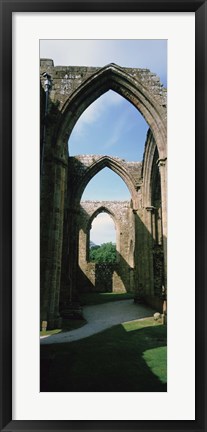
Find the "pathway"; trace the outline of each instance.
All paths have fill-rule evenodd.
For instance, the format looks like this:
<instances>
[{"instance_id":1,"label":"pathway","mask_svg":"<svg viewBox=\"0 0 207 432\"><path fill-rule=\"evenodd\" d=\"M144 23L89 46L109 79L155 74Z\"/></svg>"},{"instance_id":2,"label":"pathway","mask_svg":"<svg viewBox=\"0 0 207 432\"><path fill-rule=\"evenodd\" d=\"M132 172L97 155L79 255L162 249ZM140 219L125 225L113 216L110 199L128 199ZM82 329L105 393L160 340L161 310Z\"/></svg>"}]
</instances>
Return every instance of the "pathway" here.
<instances>
[{"instance_id":1,"label":"pathway","mask_svg":"<svg viewBox=\"0 0 207 432\"><path fill-rule=\"evenodd\" d=\"M91 306L85 306L83 309L83 315L87 322L84 326L78 329L60 333L53 335L41 337L41 344L46 344L61 343L70 342L85 338L118 324L129 321L153 316L154 311L150 308L146 306L135 304L133 300L122 300L120 301Z\"/></svg>"}]
</instances>

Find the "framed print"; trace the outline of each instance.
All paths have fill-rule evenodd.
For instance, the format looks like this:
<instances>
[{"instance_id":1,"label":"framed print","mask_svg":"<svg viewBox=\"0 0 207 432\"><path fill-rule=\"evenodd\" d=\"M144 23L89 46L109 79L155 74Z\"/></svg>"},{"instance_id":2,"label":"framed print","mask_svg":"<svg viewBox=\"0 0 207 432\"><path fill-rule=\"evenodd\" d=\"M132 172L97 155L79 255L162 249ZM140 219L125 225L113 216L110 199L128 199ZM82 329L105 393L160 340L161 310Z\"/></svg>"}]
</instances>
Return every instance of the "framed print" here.
<instances>
[{"instance_id":1,"label":"framed print","mask_svg":"<svg viewBox=\"0 0 207 432\"><path fill-rule=\"evenodd\" d=\"M1 430L195 430L206 430L206 376L205 357L206 339L205 258L206 232L205 228L206 52L206 1L163 2L78 2L63 1L27 2L1 0L1 133L1 275ZM95 180L93 194L87 187ZM118 177L121 182L112 194ZM106 178L99 181L99 176L106 172Z\"/></svg>"}]
</instances>

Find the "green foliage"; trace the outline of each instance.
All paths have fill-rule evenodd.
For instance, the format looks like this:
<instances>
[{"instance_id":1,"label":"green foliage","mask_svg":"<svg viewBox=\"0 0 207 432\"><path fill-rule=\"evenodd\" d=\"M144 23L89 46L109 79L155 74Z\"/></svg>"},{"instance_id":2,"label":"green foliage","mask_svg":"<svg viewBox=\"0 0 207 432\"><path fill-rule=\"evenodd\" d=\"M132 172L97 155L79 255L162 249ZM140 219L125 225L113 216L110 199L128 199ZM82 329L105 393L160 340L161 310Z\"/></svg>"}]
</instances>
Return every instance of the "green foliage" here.
<instances>
[{"instance_id":1,"label":"green foliage","mask_svg":"<svg viewBox=\"0 0 207 432\"><path fill-rule=\"evenodd\" d=\"M100 246L92 246L90 249L90 253L89 258L90 256L90 261L98 263L107 263L111 264L116 262L116 245L111 242L107 242L109 243L104 243Z\"/></svg>"}]
</instances>

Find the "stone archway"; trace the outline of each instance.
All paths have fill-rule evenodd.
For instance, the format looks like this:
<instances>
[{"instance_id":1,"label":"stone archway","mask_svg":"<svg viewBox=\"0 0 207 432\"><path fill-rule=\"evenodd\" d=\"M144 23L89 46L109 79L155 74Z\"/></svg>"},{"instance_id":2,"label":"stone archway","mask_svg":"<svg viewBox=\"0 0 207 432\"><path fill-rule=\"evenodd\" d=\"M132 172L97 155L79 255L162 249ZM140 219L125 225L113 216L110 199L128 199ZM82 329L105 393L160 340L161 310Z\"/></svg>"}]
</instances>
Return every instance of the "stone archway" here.
<instances>
[{"instance_id":1,"label":"stone archway","mask_svg":"<svg viewBox=\"0 0 207 432\"><path fill-rule=\"evenodd\" d=\"M45 135L45 153L44 176L41 189L41 320L46 320L51 328L58 325L60 288L63 284L63 269L66 268L67 290L71 294L75 289L69 278L76 272L75 266L77 262L77 223L79 212L78 203L88 177L79 184L79 188L74 188L74 179L69 184L71 165L71 158L68 159L67 146L69 136L76 122L84 110L101 95L110 89L114 90L134 105L141 113L149 125L159 157L162 205L162 227L164 243L164 256L166 265L166 246L167 232L166 213L167 209L166 188L166 160L167 156L166 107L166 90L162 88L158 77L145 69L122 68L112 63L102 68L96 68L54 67L52 60L41 60L41 72L48 72L52 79ZM128 163L119 170L119 165L106 156L99 163L90 168L91 176L105 164L118 173L129 186L132 196L132 209L135 219L135 243L141 247L135 247L135 283L146 297L154 298L153 277L153 265L149 259L149 252L152 247L151 222L146 195L149 190L148 182L151 177L150 171L152 167L151 160L153 148L144 154L144 167L149 166L139 180ZM72 265L67 259L75 245L73 261ZM62 258L62 250L67 250L65 267ZM70 243L64 244L65 234ZM72 298L68 295L68 301ZM71 232L71 222L73 227Z\"/></svg>"},{"instance_id":2,"label":"stone archway","mask_svg":"<svg viewBox=\"0 0 207 432\"><path fill-rule=\"evenodd\" d=\"M73 167L71 174L69 172L69 177L75 177L75 182L73 179L73 185L69 178L70 188L70 197L72 194L72 200L75 206L79 206L82 194L90 180L99 172L104 168L107 167L119 176L124 181L130 192L133 205L133 209L136 210L139 205L138 201L137 188L140 184L141 180L141 166L140 162L134 163L130 163L118 158L114 157L106 156L87 155L83 156L68 158L72 165L77 164L82 165L80 169ZM69 168L70 171L70 165Z\"/></svg>"},{"instance_id":3,"label":"stone archway","mask_svg":"<svg viewBox=\"0 0 207 432\"><path fill-rule=\"evenodd\" d=\"M123 246L118 246L119 261L120 263L114 273L114 285L116 281L117 290L127 290L129 285L127 277L124 273L124 268L127 269L127 275L131 271L128 260L129 248L129 234L134 243L134 214L140 205L137 189L141 181L141 166L140 162L134 163L127 162L120 159L107 156L83 155L84 156L69 157L68 174L68 187L67 210L65 213L65 219L64 223L65 229L63 251L63 256L67 258L62 264L63 270L70 261L70 268L73 270L70 276L70 283L73 287L73 299L79 295L76 289L78 285L78 260L79 252L78 248L79 242L79 218L82 217L85 221L89 221L89 215L92 216L91 211L85 209L94 209L94 202L90 203L80 204L82 194L89 181L100 171L105 167L109 167L114 172L125 182L131 194L131 201L127 202L107 202L105 206L109 209L116 208L119 214L119 219L121 219L121 212L122 210L123 221L118 224L122 226L121 238ZM62 274L62 290L69 292L70 291L63 273ZM87 229L86 225L82 233L82 245L86 245L87 239ZM104 204L103 202L96 202L96 208L102 208ZM86 265L85 258L82 261L82 268L94 267ZM120 235L117 239L118 245L120 245ZM73 233L68 238L67 233ZM84 250L86 246L83 246L83 254L85 255ZM115 214L116 210L110 213ZM81 225L85 226L82 221ZM65 296L64 292L61 297Z\"/></svg>"},{"instance_id":4,"label":"stone archway","mask_svg":"<svg viewBox=\"0 0 207 432\"><path fill-rule=\"evenodd\" d=\"M127 70L127 68L122 68L112 63L102 68L97 70L84 80L65 102L62 107L61 112L61 118L58 123L55 141L61 146L64 141L69 138L72 130L78 119L85 109L99 97L110 89L118 93L134 105L138 109L145 119L151 129L157 145L160 159L165 157L166 147L166 99L161 86L158 94L155 82L156 78L149 71L140 69Z\"/></svg>"},{"instance_id":5,"label":"stone archway","mask_svg":"<svg viewBox=\"0 0 207 432\"><path fill-rule=\"evenodd\" d=\"M77 278L77 285L80 291L104 291L107 283L104 283L105 277L102 277L103 281L103 285L97 286L97 280L101 281L100 274L102 268L89 260L87 252L89 248L89 234L92 222L100 213L104 212L111 216L114 222L116 230L116 244L117 258L115 263L108 265L104 264L104 271L107 272L106 279L111 274L111 291L116 292L133 292L132 275L134 267L132 245L134 242L134 235L133 212L129 201L87 201L81 203L79 218L79 268Z\"/></svg>"}]
</instances>

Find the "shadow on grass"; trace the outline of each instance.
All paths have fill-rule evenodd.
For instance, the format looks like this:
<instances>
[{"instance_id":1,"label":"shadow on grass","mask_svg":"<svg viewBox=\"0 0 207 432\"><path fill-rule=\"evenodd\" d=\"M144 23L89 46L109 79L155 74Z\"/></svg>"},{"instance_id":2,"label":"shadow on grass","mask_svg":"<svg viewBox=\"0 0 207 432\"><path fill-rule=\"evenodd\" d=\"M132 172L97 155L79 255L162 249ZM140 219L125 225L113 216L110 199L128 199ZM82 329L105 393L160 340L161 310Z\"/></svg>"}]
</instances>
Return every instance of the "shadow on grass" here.
<instances>
[{"instance_id":1,"label":"shadow on grass","mask_svg":"<svg viewBox=\"0 0 207 432\"><path fill-rule=\"evenodd\" d=\"M167 338L165 326L151 324L147 327L140 327L139 322L133 326L130 322L130 324L119 325L96 335L72 343L41 346L41 382L40 391L79 392L162 392L167 391L166 364L166 342Z\"/></svg>"}]
</instances>

